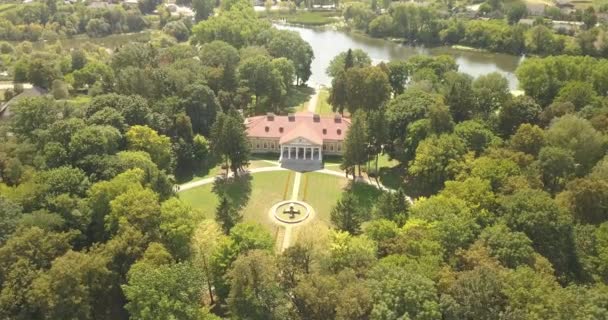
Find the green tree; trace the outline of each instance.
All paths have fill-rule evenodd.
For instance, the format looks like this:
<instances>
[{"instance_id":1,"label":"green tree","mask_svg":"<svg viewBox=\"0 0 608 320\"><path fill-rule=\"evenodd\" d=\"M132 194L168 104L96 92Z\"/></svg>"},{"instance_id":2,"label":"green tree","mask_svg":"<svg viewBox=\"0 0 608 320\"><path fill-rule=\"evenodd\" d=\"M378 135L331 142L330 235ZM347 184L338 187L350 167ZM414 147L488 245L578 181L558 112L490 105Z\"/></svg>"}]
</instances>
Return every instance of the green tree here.
<instances>
[{"instance_id":1,"label":"green tree","mask_svg":"<svg viewBox=\"0 0 608 320\"><path fill-rule=\"evenodd\" d=\"M458 136L465 144L468 150L474 151L476 155L480 154L491 145L499 139L483 122L476 120L467 120L456 125L454 129L454 134Z\"/></svg>"},{"instance_id":2,"label":"green tree","mask_svg":"<svg viewBox=\"0 0 608 320\"><path fill-rule=\"evenodd\" d=\"M454 130L454 122L449 107L441 104L436 104L429 107L429 125L431 132L435 134L450 133Z\"/></svg>"},{"instance_id":3,"label":"green tree","mask_svg":"<svg viewBox=\"0 0 608 320\"><path fill-rule=\"evenodd\" d=\"M215 94L207 85L200 83L194 83L184 88L183 98L181 100L180 104L190 119L192 125L192 129L194 133L205 135L209 134L214 121L221 109Z\"/></svg>"},{"instance_id":4,"label":"green tree","mask_svg":"<svg viewBox=\"0 0 608 320\"><path fill-rule=\"evenodd\" d=\"M405 61L390 61L387 65L389 72L389 81L391 86L393 90L393 94L396 96L403 93L406 84L409 77L410 69L409 64Z\"/></svg>"},{"instance_id":5,"label":"green tree","mask_svg":"<svg viewBox=\"0 0 608 320\"><path fill-rule=\"evenodd\" d=\"M439 136L432 136L422 141L417 147L415 159L411 161L408 170L412 177L416 181L417 193L426 195L431 194L439 190L443 187L444 182L452 177L454 173L454 167L461 159L464 155L466 150L464 145L459 138L454 135L443 134Z\"/></svg>"},{"instance_id":6,"label":"green tree","mask_svg":"<svg viewBox=\"0 0 608 320\"><path fill-rule=\"evenodd\" d=\"M359 111L353 117L343 145L343 160L341 166L343 169L358 167L358 175L361 176L361 165L366 163L368 154L367 151L367 140L365 122L365 114ZM353 169L353 179L355 174Z\"/></svg>"},{"instance_id":7,"label":"green tree","mask_svg":"<svg viewBox=\"0 0 608 320\"><path fill-rule=\"evenodd\" d=\"M33 61L29 62L27 74L27 78L33 85L47 89L50 89L53 81L54 80L60 77L60 73L55 66L52 61L40 59L34 59Z\"/></svg>"},{"instance_id":8,"label":"green tree","mask_svg":"<svg viewBox=\"0 0 608 320\"><path fill-rule=\"evenodd\" d=\"M370 315L370 319L440 319L441 315L437 293L434 282L426 277L415 273L409 272L403 268L389 268L378 266L372 270L372 274L369 283L373 299L373 307Z\"/></svg>"},{"instance_id":9,"label":"green tree","mask_svg":"<svg viewBox=\"0 0 608 320\"><path fill-rule=\"evenodd\" d=\"M228 299L228 305L233 314L239 318L254 319L284 319L287 315L286 303L287 299L284 292L281 288L278 279L279 271L277 267L275 259L268 252L264 251L253 250L241 256L235 261L231 270L228 275L231 282L231 290Z\"/></svg>"},{"instance_id":10,"label":"green tree","mask_svg":"<svg viewBox=\"0 0 608 320\"><path fill-rule=\"evenodd\" d=\"M375 207L374 206L373 214L375 218L387 219L396 223L400 226L404 224L408 217L410 204L409 200L401 188L394 192L385 192L379 197Z\"/></svg>"},{"instance_id":11,"label":"green tree","mask_svg":"<svg viewBox=\"0 0 608 320\"><path fill-rule=\"evenodd\" d=\"M565 190L559 196L566 204L576 219L583 223L599 224L608 220L608 181L602 179L580 178L572 181L567 184Z\"/></svg>"},{"instance_id":12,"label":"green tree","mask_svg":"<svg viewBox=\"0 0 608 320\"><path fill-rule=\"evenodd\" d=\"M206 289L208 293L210 303L214 305L214 287L212 282L213 278L213 272L211 262L212 257L221 242L225 240L219 225L212 220L204 220L196 226L192 239L191 246L193 254L193 266L201 271L204 277Z\"/></svg>"},{"instance_id":13,"label":"green tree","mask_svg":"<svg viewBox=\"0 0 608 320\"><path fill-rule=\"evenodd\" d=\"M7 198L3 196L0 196L0 244L3 244L16 229L19 220L22 214L22 210L21 206Z\"/></svg>"},{"instance_id":14,"label":"green tree","mask_svg":"<svg viewBox=\"0 0 608 320\"><path fill-rule=\"evenodd\" d=\"M311 74L311 65L314 55L312 48L308 42L304 41L298 33L293 31L271 29L270 37L266 43L265 46L272 57L283 57L289 59L293 64L295 68L295 76L296 84L300 85L307 82Z\"/></svg>"},{"instance_id":15,"label":"green tree","mask_svg":"<svg viewBox=\"0 0 608 320\"><path fill-rule=\"evenodd\" d=\"M248 164L249 156L249 143L245 131L245 127L241 118L237 115L222 114L219 114L211 130L211 148L217 156L224 158L226 163L226 170L231 169L235 177L238 176L238 172L244 165Z\"/></svg>"},{"instance_id":16,"label":"green tree","mask_svg":"<svg viewBox=\"0 0 608 320\"><path fill-rule=\"evenodd\" d=\"M219 203L216 209L216 214L215 218L217 222L222 228L225 234L229 234L231 229L238 223L242 220L242 216L232 204L227 197L221 195Z\"/></svg>"},{"instance_id":17,"label":"green tree","mask_svg":"<svg viewBox=\"0 0 608 320\"><path fill-rule=\"evenodd\" d=\"M500 223L484 229L479 238L482 244L489 249L489 253L499 261L503 265L508 268L516 268L521 265L532 265L534 261L534 256L535 252L532 246L532 241L522 232L513 232L505 225Z\"/></svg>"},{"instance_id":18,"label":"green tree","mask_svg":"<svg viewBox=\"0 0 608 320\"><path fill-rule=\"evenodd\" d=\"M384 147L388 142L388 129L385 122L385 118L384 113L382 110L368 112L367 114L366 123L365 127L367 132L366 132L368 151L370 155L375 157L375 171L378 175L378 167L379 155L384 151Z\"/></svg>"},{"instance_id":19,"label":"green tree","mask_svg":"<svg viewBox=\"0 0 608 320\"><path fill-rule=\"evenodd\" d=\"M573 104L576 110L579 110L589 105L593 105L597 102L598 96L594 89L592 84L588 82L576 81L570 81L563 86L559 91L556 98L555 98L554 102L569 102Z\"/></svg>"},{"instance_id":20,"label":"green tree","mask_svg":"<svg viewBox=\"0 0 608 320\"><path fill-rule=\"evenodd\" d=\"M197 22L202 20L206 20L207 18L213 14L214 7L216 2L212 0L192 0L192 7L195 12L195 21Z\"/></svg>"},{"instance_id":21,"label":"green tree","mask_svg":"<svg viewBox=\"0 0 608 320\"><path fill-rule=\"evenodd\" d=\"M45 129L57 120L57 116L58 110L55 104L51 99L43 98L26 98L18 101L15 105L11 107L11 131L17 135L25 137L33 137L36 131L40 129Z\"/></svg>"},{"instance_id":22,"label":"green tree","mask_svg":"<svg viewBox=\"0 0 608 320\"><path fill-rule=\"evenodd\" d=\"M326 72L329 76L334 77L343 71L346 71L351 68L360 68L364 67L371 66L371 59L368 54L364 51L360 49L356 49L354 50L350 49L347 51L343 52L334 57L330 62L327 68ZM351 53L350 55L352 58L352 63L350 62L346 65L346 59L349 54L349 50Z\"/></svg>"},{"instance_id":23,"label":"green tree","mask_svg":"<svg viewBox=\"0 0 608 320\"><path fill-rule=\"evenodd\" d=\"M476 113L480 115L484 118L488 118L507 103L511 97L507 79L499 73L495 72L489 74L480 76L475 79L472 84L472 87L474 95L476 109Z\"/></svg>"},{"instance_id":24,"label":"green tree","mask_svg":"<svg viewBox=\"0 0 608 320\"><path fill-rule=\"evenodd\" d=\"M159 226L162 239L166 246L175 258L182 261L190 257L190 242L196 226L200 219L195 213L192 208L183 202L176 198L172 198L163 202L160 209L160 222Z\"/></svg>"},{"instance_id":25,"label":"green tree","mask_svg":"<svg viewBox=\"0 0 608 320\"><path fill-rule=\"evenodd\" d=\"M149 127L136 125L131 127L126 133L125 135L129 149L147 152L160 169L169 170L171 163L171 145L169 137L161 135Z\"/></svg>"},{"instance_id":26,"label":"green tree","mask_svg":"<svg viewBox=\"0 0 608 320\"><path fill-rule=\"evenodd\" d=\"M349 269L352 269L356 274L361 275L367 272L376 261L377 248L375 242L364 236L354 236L347 232L343 231L332 231L330 234L330 244L328 252L328 257L320 263L334 273Z\"/></svg>"},{"instance_id":27,"label":"green tree","mask_svg":"<svg viewBox=\"0 0 608 320\"><path fill-rule=\"evenodd\" d=\"M367 218L367 214L364 209L360 208L356 198L350 192L346 191L341 198L332 209L330 215L332 223L339 229L354 234L359 234L361 225Z\"/></svg>"},{"instance_id":28,"label":"green tree","mask_svg":"<svg viewBox=\"0 0 608 320\"><path fill-rule=\"evenodd\" d=\"M510 25L511 24L515 24L520 21L519 20L525 16L527 12L527 8L525 3L521 1L517 1L517 2L512 3L508 10L507 11L507 19Z\"/></svg>"},{"instance_id":29,"label":"green tree","mask_svg":"<svg viewBox=\"0 0 608 320\"><path fill-rule=\"evenodd\" d=\"M489 319L503 313L506 309L507 299L503 292L504 288L504 278L499 269L483 266L470 270L459 272L451 283L445 294L441 298L445 319Z\"/></svg>"},{"instance_id":30,"label":"green tree","mask_svg":"<svg viewBox=\"0 0 608 320\"><path fill-rule=\"evenodd\" d=\"M475 110L475 96L472 85L472 77L466 74L450 71L445 74L442 87L442 92L445 98L447 106L449 106L455 121L460 122L469 119Z\"/></svg>"},{"instance_id":31,"label":"green tree","mask_svg":"<svg viewBox=\"0 0 608 320\"><path fill-rule=\"evenodd\" d=\"M522 124L517 130L511 137L509 143L512 149L536 156L540 151L546 143L545 132L539 127L535 125L527 124Z\"/></svg>"},{"instance_id":32,"label":"green tree","mask_svg":"<svg viewBox=\"0 0 608 320\"><path fill-rule=\"evenodd\" d=\"M82 50L78 49L71 51L71 67L72 71L74 71L82 69L87 63L87 58L86 53Z\"/></svg>"},{"instance_id":33,"label":"green tree","mask_svg":"<svg viewBox=\"0 0 608 320\"><path fill-rule=\"evenodd\" d=\"M110 202L111 208L109 215L105 218L106 224L106 230L112 234L118 232L127 227L132 227L141 232L149 238L153 239L158 238L159 227L160 223L160 207L158 195L149 189L137 188L139 189L131 189L118 196Z\"/></svg>"},{"instance_id":34,"label":"green tree","mask_svg":"<svg viewBox=\"0 0 608 320\"><path fill-rule=\"evenodd\" d=\"M575 278L580 270L574 255L572 225L571 217L567 215L547 193L537 190L525 189L517 191L512 195L505 197L501 200L501 208L506 224L511 230L523 232L532 240L534 249L549 260L557 270L558 274Z\"/></svg>"},{"instance_id":35,"label":"green tree","mask_svg":"<svg viewBox=\"0 0 608 320\"><path fill-rule=\"evenodd\" d=\"M45 319L71 318L86 319L94 319L102 315L109 316L109 311L105 303L106 297L109 293L110 283L112 274L107 267L107 258L96 254L70 251L54 260L50 269L39 276L32 284L32 303L40 307Z\"/></svg>"},{"instance_id":36,"label":"green tree","mask_svg":"<svg viewBox=\"0 0 608 320\"><path fill-rule=\"evenodd\" d=\"M128 302L125 306L131 318L145 320L150 319L206 319L200 305L202 293L199 285L202 281L201 273L190 265L186 263L168 264L158 266L150 265L139 261L130 268L126 285L121 286Z\"/></svg>"},{"instance_id":37,"label":"green tree","mask_svg":"<svg viewBox=\"0 0 608 320\"><path fill-rule=\"evenodd\" d=\"M565 183L575 172L576 164L572 152L558 147L545 147L540 150L538 159L538 163L542 173L542 180L545 186L550 192L555 193L561 190Z\"/></svg>"},{"instance_id":38,"label":"green tree","mask_svg":"<svg viewBox=\"0 0 608 320\"><path fill-rule=\"evenodd\" d=\"M332 111L341 113L341 115L348 106L348 98L347 79L346 72L342 71L334 76L332 80L332 85L330 89L329 96L327 101L332 107Z\"/></svg>"},{"instance_id":39,"label":"green tree","mask_svg":"<svg viewBox=\"0 0 608 320\"><path fill-rule=\"evenodd\" d=\"M507 137L513 134L521 124L527 123L532 124L536 124L541 110L540 106L531 98L527 96L518 96L503 106L498 117L498 123L499 129L503 136Z\"/></svg>"},{"instance_id":40,"label":"green tree","mask_svg":"<svg viewBox=\"0 0 608 320\"><path fill-rule=\"evenodd\" d=\"M604 154L606 150L606 139L596 130L595 130L587 120L579 118L573 115L565 115L552 123L550 127L547 131L547 141L549 145L562 148L572 152L574 159L579 166L577 166L577 173L583 174L589 171L592 167Z\"/></svg>"}]
</instances>

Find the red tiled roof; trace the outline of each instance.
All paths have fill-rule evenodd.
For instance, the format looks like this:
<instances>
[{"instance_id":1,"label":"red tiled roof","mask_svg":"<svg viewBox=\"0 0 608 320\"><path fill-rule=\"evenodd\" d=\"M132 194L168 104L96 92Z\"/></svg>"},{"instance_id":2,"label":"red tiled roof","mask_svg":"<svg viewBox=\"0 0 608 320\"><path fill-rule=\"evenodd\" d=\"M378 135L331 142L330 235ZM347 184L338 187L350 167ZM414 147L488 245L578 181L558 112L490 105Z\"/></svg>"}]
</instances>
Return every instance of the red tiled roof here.
<instances>
[{"instance_id":1,"label":"red tiled roof","mask_svg":"<svg viewBox=\"0 0 608 320\"><path fill-rule=\"evenodd\" d=\"M342 118L338 121L332 116L319 116L317 121L314 118L313 113L307 112L293 114L293 121L289 121L289 116L273 116L271 121L267 115L250 117L246 119L247 134L251 137L268 138L276 138L280 139L280 143L288 142L296 138L301 137L320 145L326 140L344 140L350 124L350 119L346 118Z\"/></svg>"}]
</instances>

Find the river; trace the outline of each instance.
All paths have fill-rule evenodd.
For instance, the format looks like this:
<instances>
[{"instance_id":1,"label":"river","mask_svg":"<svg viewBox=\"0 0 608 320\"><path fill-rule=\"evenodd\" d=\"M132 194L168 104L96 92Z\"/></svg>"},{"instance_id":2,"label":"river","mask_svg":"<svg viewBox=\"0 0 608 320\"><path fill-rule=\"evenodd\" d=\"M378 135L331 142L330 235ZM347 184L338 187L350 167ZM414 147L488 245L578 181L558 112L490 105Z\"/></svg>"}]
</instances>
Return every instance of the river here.
<instances>
[{"instance_id":1,"label":"river","mask_svg":"<svg viewBox=\"0 0 608 320\"><path fill-rule=\"evenodd\" d=\"M309 84L331 85L331 79L325 71L332 58L338 54L349 49L361 49L368 53L374 63L393 60L403 60L415 55L422 54L434 56L446 54L454 57L459 66L459 70L474 77L493 72L499 72L507 78L511 90L517 89L518 82L514 72L523 58L507 54L483 52L456 49L444 46L429 48L399 44L383 39L376 39L363 35L334 30L330 28L314 28L274 24L279 29L297 31L312 47L315 58L312 63L311 68L312 74L309 80Z\"/></svg>"}]
</instances>

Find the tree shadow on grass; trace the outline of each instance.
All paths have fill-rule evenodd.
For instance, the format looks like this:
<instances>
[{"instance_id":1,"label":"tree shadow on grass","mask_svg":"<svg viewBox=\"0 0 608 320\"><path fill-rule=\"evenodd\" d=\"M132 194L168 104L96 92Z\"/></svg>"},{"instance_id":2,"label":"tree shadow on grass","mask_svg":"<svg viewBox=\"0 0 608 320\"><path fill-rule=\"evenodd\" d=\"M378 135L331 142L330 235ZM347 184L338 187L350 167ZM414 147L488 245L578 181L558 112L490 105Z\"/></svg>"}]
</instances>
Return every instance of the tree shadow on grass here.
<instances>
[{"instance_id":1,"label":"tree shadow on grass","mask_svg":"<svg viewBox=\"0 0 608 320\"><path fill-rule=\"evenodd\" d=\"M298 106L310 100L310 98L314 92L314 90L312 87L304 86L299 86L289 89L287 95L287 99L286 103L285 108L288 112L296 112Z\"/></svg>"},{"instance_id":2,"label":"tree shadow on grass","mask_svg":"<svg viewBox=\"0 0 608 320\"><path fill-rule=\"evenodd\" d=\"M249 201L252 190L252 177L248 174L243 174L237 177L228 177L228 178L221 176L215 179L212 190L218 197L225 196L232 204L237 209L241 209L245 207Z\"/></svg>"},{"instance_id":3,"label":"tree shadow on grass","mask_svg":"<svg viewBox=\"0 0 608 320\"><path fill-rule=\"evenodd\" d=\"M403 187L404 173L404 168L401 166L396 166L391 168L389 167L383 167L379 169L379 179L380 183L388 188L395 190L399 189L399 188Z\"/></svg>"},{"instance_id":4,"label":"tree shadow on grass","mask_svg":"<svg viewBox=\"0 0 608 320\"><path fill-rule=\"evenodd\" d=\"M371 210L377 202L378 198L379 198L383 191L379 189L372 185L366 183L360 182L352 182L352 180L347 188L347 192L350 192L357 200L357 202L363 210L364 209Z\"/></svg>"}]
</instances>

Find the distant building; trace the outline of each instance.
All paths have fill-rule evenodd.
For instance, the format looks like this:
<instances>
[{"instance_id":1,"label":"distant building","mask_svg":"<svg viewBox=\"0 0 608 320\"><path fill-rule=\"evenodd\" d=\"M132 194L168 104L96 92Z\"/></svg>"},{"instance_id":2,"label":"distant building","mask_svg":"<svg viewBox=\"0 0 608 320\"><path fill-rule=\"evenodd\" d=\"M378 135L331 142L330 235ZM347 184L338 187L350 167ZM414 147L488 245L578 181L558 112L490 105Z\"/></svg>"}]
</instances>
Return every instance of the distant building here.
<instances>
[{"instance_id":1,"label":"distant building","mask_svg":"<svg viewBox=\"0 0 608 320\"><path fill-rule=\"evenodd\" d=\"M42 88L38 87L33 87L25 90L21 93L15 96L7 102L0 106L0 119L7 119L10 115L10 107L20 100L25 98L37 97L47 95L48 91Z\"/></svg>"},{"instance_id":2,"label":"distant building","mask_svg":"<svg viewBox=\"0 0 608 320\"><path fill-rule=\"evenodd\" d=\"M194 17L195 13L194 12L191 8L184 6L180 6L173 3L168 3L164 6L168 9L172 16L193 17Z\"/></svg>"},{"instance_id":3,"label":"distant building","mask_svg":"<svg viewBox=\"0 0 608 320\"><path fill-rule=\"evenodd\" d=\"M113 5L107 2L98 1L94 1L90 3L89 3L87 7L93 9L106 9Z\"/></svg>"},{"instance_id":4,"label":"distant building","mask_svg":"<svg viewBox=\"0 0 608 320\"><path fill-rule=\"evenodd\" d=\"M548 6L547 5L542 3L526 2L526 6L528 14L534 16L543 16L545 11Z\"/></svg>"},{"instance_id":5,"label":"distant building","mask_svg":"<svg viewBox=\"0 0 608 320\"><path fill-rule=\"evenodd\" d=\"M312 169L321 168L322 164L323 154L334 155L341 155L343 150L343 143L351 122L349 118L344 118L337 114L333 116L322 116L308 112L303 112L284 116L278 116L271 113L266 115L247 118L245 123L252 153L274 153L279 154L279 161L282 166L305 166Z\"/></svg>"},{"instance_id":6,"label":"distant building","mask_svg":"<svg viewBox=\"0 0 608 320\"><path fill-rule=\"evenodd\" d=\"M573 3L569 0L555 0L555 5L559 8L570 8L574 9L575 7Z\"/></svg>"}]
</instances>

